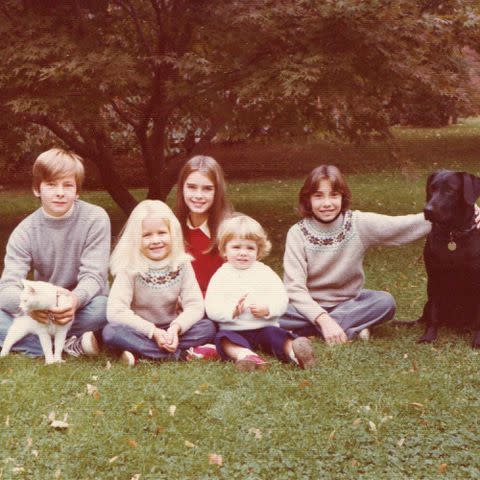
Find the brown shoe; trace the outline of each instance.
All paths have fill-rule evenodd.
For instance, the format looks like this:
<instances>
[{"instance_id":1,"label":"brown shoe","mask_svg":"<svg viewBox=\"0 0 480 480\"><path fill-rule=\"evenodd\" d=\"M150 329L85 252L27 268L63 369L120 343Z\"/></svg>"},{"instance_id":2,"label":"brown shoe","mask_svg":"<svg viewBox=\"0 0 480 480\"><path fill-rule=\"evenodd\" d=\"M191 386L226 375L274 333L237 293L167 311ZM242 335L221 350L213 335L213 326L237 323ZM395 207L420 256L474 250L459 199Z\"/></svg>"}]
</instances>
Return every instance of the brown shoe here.
<instances>
[{"instance_id":1,"label":"brown shoe","mask_svg":"<svg viewBox=\"0 0 480 480\"><path fill-rule=\"evenodd\" d=\"M268 363L264 359L259 356L255 354L251 354L235 362L235 366L238 371L252 371L256 369L265 369L268 367Z\"/></svg>"},{"instance_id":2,"label":"brown shoe","mask_svg":"<svg viewBox=\"0 0 480 480\"><path fill-rule=\"evenodd\" d=\"M308 338L304 337L299 337L294 339L292 343L292 348L296 358L298 361L300 368L304 369L308 369L314 366L316 362L315 353L312 344Z\"/></svg>"}]
</instances>

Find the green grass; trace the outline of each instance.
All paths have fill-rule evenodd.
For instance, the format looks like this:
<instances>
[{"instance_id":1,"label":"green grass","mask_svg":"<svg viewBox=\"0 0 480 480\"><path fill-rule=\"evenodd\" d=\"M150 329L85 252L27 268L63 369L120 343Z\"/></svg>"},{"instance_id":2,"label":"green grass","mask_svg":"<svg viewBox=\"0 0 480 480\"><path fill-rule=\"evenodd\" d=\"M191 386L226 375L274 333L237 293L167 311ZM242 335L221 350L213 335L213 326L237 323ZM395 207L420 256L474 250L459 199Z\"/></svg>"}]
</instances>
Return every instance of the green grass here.
<instances>
[{"instance_id":1,"label":"green grass","mask_svg":"<svg viewBox=\"0 0 480 480\"><path fill-rule=\"evenodd\" d=\"M436 346L416 345L420 329L400 329L387 325L376 329L372 340L331 348L318 341L314 344L320 361L313 370L305 372L274 361L268 372L237 373L231 364L217 362L172 364L141 363L136 369L127 369L105 354L98 359L71 359L61 366L44 366L40 361L13 354L0 362L0 479L130 479L140 473L142 479L364 479L479 478L479 355L470 348L470 336L443 332ZM285 234L297 218L295 211L297 194L302 178L229 182L229 194L237 210L255 216L266 228L275 247L266 261L280 273ZM365 259L367 287L390 290L398 302L397 319L412 320L420 314L425 298L425 275L421 257L422 241L405 247L372 249ZM353 208L391 214L419 213L423 205L426 164L417 172L396 170L379 164L375 170L353 172L347 177L353 192ZM0 192L1 227L0 238L4 245L14 224L36 207L36 202L26 189ZM116 233L125 219L104 192L85 192L81 197L106 207L112 217ZM66 430L53 430L48 419L51 412L70 425ZM214 453L222 456L223 466L209 464L208 455ZM470 171L473 164L452 158L452 162ZM88 395L87 384L96 386L98 394ZM175 416L170 415L170 405L176 405ZM419 140L412 131L412 147ZM469 126L479 135L479 125Z\"/></svg>"}]
</instances>

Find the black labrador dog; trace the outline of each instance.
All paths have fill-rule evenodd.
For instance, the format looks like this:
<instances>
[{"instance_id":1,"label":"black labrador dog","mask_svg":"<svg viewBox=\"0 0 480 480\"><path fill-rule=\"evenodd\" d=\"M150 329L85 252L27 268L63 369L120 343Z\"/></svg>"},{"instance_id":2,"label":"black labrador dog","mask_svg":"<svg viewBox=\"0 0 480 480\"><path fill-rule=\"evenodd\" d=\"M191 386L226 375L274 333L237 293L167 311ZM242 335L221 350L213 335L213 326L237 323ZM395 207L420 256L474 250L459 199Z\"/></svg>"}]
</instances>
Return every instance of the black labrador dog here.
<instances>
[{"instance_id":1,"label":"black labrador dog","mask_svg":"<svg viewBox=\"0 0 480 480\"><path fill-rule=\"evenodd\" d=\"M448 325L456 328L474 330L474 336L472 344L473 348L480 348L480 231L476 227L474 220L474 205L480 194L480 178L465 172L457 172L442 170L432 173L427 180L427 201L424 211L425 218L432 222L432 231L428 234L424 250L424 260L428 278L428 299L423 315L426 325L425 332L418 342L429 343L435 340L440 325Z\"/></svg>"}]
</instances>

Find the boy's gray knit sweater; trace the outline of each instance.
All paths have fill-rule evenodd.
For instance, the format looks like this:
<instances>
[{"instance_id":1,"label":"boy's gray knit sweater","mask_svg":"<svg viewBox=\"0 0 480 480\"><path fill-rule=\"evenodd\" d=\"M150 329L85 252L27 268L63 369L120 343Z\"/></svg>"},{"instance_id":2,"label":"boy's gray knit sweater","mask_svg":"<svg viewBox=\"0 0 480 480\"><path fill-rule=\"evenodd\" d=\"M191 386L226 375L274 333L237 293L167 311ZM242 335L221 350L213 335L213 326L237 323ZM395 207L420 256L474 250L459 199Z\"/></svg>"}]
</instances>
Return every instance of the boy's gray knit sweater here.
<instances>
[{"instance_id":1,"label":"boy's gray knit sweater","mask_svg":"<svg viewBox=\"0 0 480 480\"><path fill-rule=\"evenodd\" d=\"M12 314L17 313L19 305L19 296L22 289L21 280L27 277L29 271L33 269L35 280L46 281L71 291L79 298L78 308L83 308L95 295L108 295L108 265L110 250L110 221L108 215L102 208L77 199L71 215L66 218L55 219L47 217L41 208L32 213L19 224L12 233L8 241L3 271L0 281L0 308Z\"/></svg>"}]
</instances>

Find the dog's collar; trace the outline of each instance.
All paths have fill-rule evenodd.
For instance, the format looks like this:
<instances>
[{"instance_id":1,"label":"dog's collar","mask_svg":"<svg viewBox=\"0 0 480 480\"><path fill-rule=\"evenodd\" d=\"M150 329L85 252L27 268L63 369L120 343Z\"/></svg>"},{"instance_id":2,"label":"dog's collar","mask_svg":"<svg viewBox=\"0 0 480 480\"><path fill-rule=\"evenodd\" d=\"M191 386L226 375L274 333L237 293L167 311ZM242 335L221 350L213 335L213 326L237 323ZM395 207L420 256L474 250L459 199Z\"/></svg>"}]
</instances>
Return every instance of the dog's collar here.
<instances>
[{"instance_id":1,"label":"dog's collar","mask_svg":"<svg viewBox=\"0 0 480 480\"><path fill-rule=\"evenodd\" d=\"M459 239L465 236L477 228L475 222L474 224L469 227L469 228L462 230L453 230L449 231L449 236L451 240L454 240Z\"/></svg>"}]
</instances>

